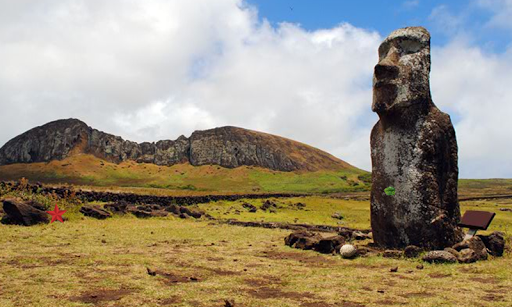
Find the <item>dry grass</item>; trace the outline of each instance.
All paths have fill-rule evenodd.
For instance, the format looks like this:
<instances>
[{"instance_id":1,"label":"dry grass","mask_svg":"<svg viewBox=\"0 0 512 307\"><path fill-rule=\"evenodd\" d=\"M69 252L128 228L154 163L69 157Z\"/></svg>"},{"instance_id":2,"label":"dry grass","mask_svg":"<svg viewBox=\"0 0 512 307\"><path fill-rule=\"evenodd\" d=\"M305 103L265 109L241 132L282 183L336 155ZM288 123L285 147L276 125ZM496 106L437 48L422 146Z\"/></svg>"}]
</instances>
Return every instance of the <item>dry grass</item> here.
<instances>
[{"instance_id":1,"label":"dry grass","mask_svg":"<svg viewBox=\"0 0 512 307\"><path fill-rule=\"evenodd\" d=\"M420 260L394 260L375 256L347 261L339 257L292 249L283 245L283 238L290 232L277 229L245 228L207 221L180 220L173 218L138 219L131 216L117 217L104 221L83 218L72 209L65 223L25 227L0 225L0 306L224 306L224 299L234 300L237 306L257 307L266 306L301 306L312 307L351 306L512 306L512 295L509 290L512 285L511 255L474 264L436 265L424 264L424 270L415 269ZM242 220L265 220L290 221L298 217L300 222L334 224L338 221L329 217L333 211L339 211L346 217L342 222L348 227L369 228L369 203L317 197L306 197L276 201L279 206L276 213L263 212L249 213L241 208L241 202L222 202L199 206L217 217L235 217ZM475 202L463 203L463 210L477 208L499 213L490 230L504 230L511 236L512 212L498 212L500 207L512 207L511 199L497 202ZM305 204L308 211L294 209L293 204L300 201ZM157 272L156 276L147 275L147 268ZM388 270L397 265L398 273L392 273ZM259 201L251 201L258 207Z\"/></svg>"}]
</instances>

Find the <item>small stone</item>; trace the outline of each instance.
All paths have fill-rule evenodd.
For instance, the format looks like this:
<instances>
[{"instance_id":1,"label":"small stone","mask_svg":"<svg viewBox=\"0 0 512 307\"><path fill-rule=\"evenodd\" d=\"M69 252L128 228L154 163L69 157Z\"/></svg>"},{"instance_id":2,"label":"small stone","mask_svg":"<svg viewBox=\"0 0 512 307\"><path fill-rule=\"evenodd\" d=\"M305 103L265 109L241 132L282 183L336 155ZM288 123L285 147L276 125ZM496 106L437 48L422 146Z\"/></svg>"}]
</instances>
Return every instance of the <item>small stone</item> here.
<instances>
[{"instance_id":1,"label":"small stone","mask_svg":"<svg viewBox=\"0 0 512 307\"><path fill-rule=\"evenodd\" d=\"M390 272L397 272L398 271L398 267L394 267L390 269Z\"/></svg>"},{"instance_id":2,"label":"small stone","mask_svg":"<svg viewBox=\"0 0 512 307\"><path fill-rule=\"evenodd\" d=\"M421 264L419 264L415 267L419 270L421 270L425 267Z\"/></svg>"},{"instance_id":3,"label":"small stone","mask_svg":"<svg viewBox=\"0 0 512 307\"><path fill-rule=\"evenodd\" d=\"M340 249L340 254L343 258L348 259L350 259L356 256L357 252L357 250L354 246L349 244L344 244Z\"/></svg>"}]
</instances>

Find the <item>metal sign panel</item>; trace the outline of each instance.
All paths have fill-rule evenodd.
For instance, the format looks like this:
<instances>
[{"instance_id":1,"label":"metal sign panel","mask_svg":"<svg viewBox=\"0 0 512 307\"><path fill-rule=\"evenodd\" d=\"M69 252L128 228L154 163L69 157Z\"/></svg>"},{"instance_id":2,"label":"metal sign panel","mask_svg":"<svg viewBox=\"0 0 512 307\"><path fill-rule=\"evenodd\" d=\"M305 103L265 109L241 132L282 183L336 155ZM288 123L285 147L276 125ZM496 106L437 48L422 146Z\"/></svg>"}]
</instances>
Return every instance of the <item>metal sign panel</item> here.
<instances>
[{"instance_id":1,"label":"metal sign panel","mask_svg":"<svg viewBox=\"0 0 512 307\"><path fill-rule=\"evenodd\" d=\"M481 211L466 211L463 216L458 226L465 227L472 229L486 230L492 221L496 213L491 212Z\"/></svg>"}]
</instances>

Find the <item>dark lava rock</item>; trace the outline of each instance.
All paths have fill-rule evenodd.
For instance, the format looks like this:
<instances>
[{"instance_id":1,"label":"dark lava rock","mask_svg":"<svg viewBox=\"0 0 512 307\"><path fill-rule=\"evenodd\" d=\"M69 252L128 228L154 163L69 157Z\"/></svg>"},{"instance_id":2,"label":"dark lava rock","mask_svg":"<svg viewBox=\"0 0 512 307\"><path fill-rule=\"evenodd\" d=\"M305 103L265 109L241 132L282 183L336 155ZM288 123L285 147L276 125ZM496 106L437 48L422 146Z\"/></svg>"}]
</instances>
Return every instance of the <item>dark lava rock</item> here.
<instances>
[{"instance_id":1,"label":"dark lava rock","mask_svg":"<svg viewBox=\"0 0 512 307\"><path fill-rule=\"evenodd\" d=\"M49 223L49 218L48 220L49 215L44 211L38 209L28 204L11 199L3 200L3 210L6 215L2 219L2 223L7 224L13 224L20 225L29 226L41 223Z\"/></svg>"},{"instance_id":2,"label":"dark lava rock","mask_svg":"<svg viewBox=\"0 0 512 307\"><path fill-rule=\"evenodd\" d=\"M492 234L485 236L487 235L479 235L477 236L481 239L491 255L501 257L499 256L503 256L503 254L505 247L505 236L503 232L493 232Z\"/></svg>"},{"instance_id":3,"label":"dark lava rock","mask_svg":"<svg viewBox=\"0 0 512 307\"><path fill-rule=\"evenodd\" d=\"M360 231L354 231L351 236L352 240L364 240L371 239L371 238L370 234L365 233Z\"/></svg>"},{"instance_id":4,"label":"dark lava rock","mask_svg":"<svg viewBox=\"0 0 512 307\"><path fill-rule=\"evenodd\" d=\"M170 205L165 208L165 210L176 215L179 215L181 213L180 210L180 206L173 204Z\"/></svg>"},{"instance_id":5,"label":"dark lava rock","mask_svg":"<svg viewBox=\"0 0 512 307\"><path fill-rule=\"evenodd\" d=\"M201 216L205 213L197 211L189 209L190 208L185 207L181 206L183 207L180 207L180 212L188 215L193 217L197 219L202 217Z\"/></svg>"},{"instance_id":6,"label":"dark lava rock","mask_svg":"<svg viewBox=\"0 0 512 307\"><path fill-rule=\"evenodd\" d=\"M254 205L247 203L243 203L242 205L244 208L248 210L248 212L253 213L257 211L257 207L254 206Z\"/></svg>"},{"instance_id":7,"label":"dark lava rock","mask_svg":"<svg viewBox=\"0 0 512 307\"><path fill-rule=\"evenodd\" d=\"M413 245L410 245L406 247L404 251L404 256L407 258L414 258L418 257L422 250L421 248Z\"/></svg>"},{"instance_id":8,"label":"dark lava rock","mask_svg":"<svg viewBox=\"0 0 512 307\"><path fill-rule=\"evenodd\" d=\"M332 218L342 220L344 217L340 214L342 213L337 212L331 215Z\"/></svg>"},{"instance_id":9,"label":"dark lava rock","mask_svg":"<svg viewBox=\"0 0 512 307\"><path fill-rule=\"evenodd\" d=\"M303 231L298 231L291 234L285 238L285 244L291 247L294 247L300 249L306 250L310 250L314 248L323 237L314 233Z\"/></svg>"},{"instance_id":10,"label":"dark lava rock","mask_svg":"<svg viewBox=\"0 0 512 307\"><path fill-rule=\"evenodd\" d=\"M101 207L95 205L93 206L82 206L80 210L80 212L86 216L92 217L98 219L105 219L111 217L111 214L107 211L102 209Z\"/></svg>"},{"instance_id":11,"label":"dark lava rock","mask_svg":"<svg viewBox=\"0 0 512 307\"><path fill-rule=\"evenodd\" d=\"M456 257L458 259L460 257L460 253L456 250L452 248L448 247L443 250L446 251L450 253Z\"/></svg>"},{"instance_id":12,"label":"dark lava rock","mask_svg":"<svg viewBox=\"0 0 512 307\"><path fill-rule=\"evenodd\" d=\"M485 260L488 258L488 254L487 249L483 241L480 237L476 236L458 243L453 246L452 248L459 252L464 249L470 249L474 251L476 255L477 260Z\"/></svg>"},{"instance_id":13,"label":"dark lava rock","mask_svg":"<svg viewBox=\"0 0 512 307\"><path fill-rule=\"evenodd\" d=\"M479 260L478 256L473 249L467 248L466 249L462 249L459 253L458 257L457 258L460 263L472 263L477 261L478 260Z\"/></svg>"},{"instance_id":14,"label":"dark lava rock","mask_svg":"<svg viewBox=\"0 0 512 307\"><path fill-rule=\"evenodd\" d=\"M319 252L322 253L329 254L334 252L340 248L345 242L345 238L342 236L337 235L339 236L333 236L325 238L319 240L314 249Z\"/></svg>"},{"instance_id":15,"label":"dark lava rock","mask_svg":"<svg viewBox=\"0 0 512 307\"><path fill-rule=\"evenodd\" d=\"M438 109L432 101L429 82L430 66L430 35L427 30L421 27L409 27L394 31L382 43L379 50L402 50L414 45L414 53L389 52L382 54L374 71L373 103L372 110L378 114L379 120L373 128L371 134L372 179L371 200L371 222L374 241L380 246L390 248L403 248L409 245L414 245L427 249L442 249L453 245L463 239L462 232L457 225L460 219L460 212L457 194L458 171L457 160L457 145L455 132L449 116ZM394 188L394 195L388 195L384 190L390 187ZM407 60L400 59L407 56Z\"/></svg>"},{"instance_id":16,"label":"dark lava rock","mask_svg":"<svg viewBox=\"0 0 512 307\"><path fill-rule=\"evenodd\" d=\"M103 208L113 213L122 214L128 213L127 212L127 210L130 205L130 204L125 201L120 201L113 203L105 204Z\"/></svg>"},{"instance_id":17,"label":"dark lava rock","mask_svg":"<svg viewBox=\"0 0 512 307\"><path fill-rule=\"evenodd\" d=\"M403 252L400 250L385 250L382 256L386 258L391 258L398 259L402 257L403 256Z\"/></svg>"},{"instance_id":18,"label":"dark lava rock","mask_svg":"<svg viewBox=\"0 0 512 307\"><path fill-rule=\"evenodd\" d=\"M268 210L272 208L277 208L277 206L274 202L270 200L266 200L262 205L260 208L260 209L264 211Z\"/></svg>"},{"instance_id":19,"label":"dark lava rock","mask_svg":"<svg viewBox=\"0 0 512 307\"><path fill-rule=\"evenodd\" d=\"M457 258L449 252L445 251L431 251L424 255L422 259L422 260L431 263L455 263L457 262Z\"/></svg>"}]
</instances>

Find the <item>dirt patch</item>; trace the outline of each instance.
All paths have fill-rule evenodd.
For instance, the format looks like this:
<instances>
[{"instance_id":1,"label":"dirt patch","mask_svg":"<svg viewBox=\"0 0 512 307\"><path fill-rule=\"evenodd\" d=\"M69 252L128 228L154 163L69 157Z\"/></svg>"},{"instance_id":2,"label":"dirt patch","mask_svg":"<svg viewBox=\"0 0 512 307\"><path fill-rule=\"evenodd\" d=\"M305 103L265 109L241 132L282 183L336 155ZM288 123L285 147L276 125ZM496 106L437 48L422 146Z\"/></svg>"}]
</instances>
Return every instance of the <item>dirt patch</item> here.
<instances>
[{"instance_id":1,"label":"dirt patch","mask_svg":"<svg viewBox=\"0 0 512 307\"><path fill-rule=\"evenodd\" d=\"M398 302L388 299L384 299L386 300L380 300L375 302L378 306L391 305L404 305L405 303Z\"/></svg>"},{"instance_id":2,"label":"dirt patch","mask_svg":"<svg viewBox=\"0 0 512 307\"><path fill-rule=\"evenodd\" d=\"M219 269L221 268L212 268L202 267L198 267L196 268L202 269L215 273L216 275L223 276L228 276L239 275L239 273L234 271Z\"/></svg>"},{"instance_id":3,"label":"dirt patch","mask_svg":"<svg viewBox=\"0 0 512 307\"><path fill-rule=\"evenodd\" d=\"M426 292L411 292L409 293L405 293L397 295L404 298L418 298L431 297L436 295Z\"/></svg>"},{"instance_id":4,"label":"dirt patch","mask_svg":"<svg viewBox=\"0 0 512 307\"><path fill-rule=\"evenodd\" d=\"M249 279L245 279L244 282L246 284L253 287L262 287L279 284L281 281L278 277L268 276L263 276L262 278L258 279L253 278Z\"/></svg>"},{"instance_id":5,"label":"dirt patch","mask_svg":"<svg viewBox=\"0 0 512 307\"><path fill-rule=\"evenodd\" d=\"M214 262L219 262L224 261L224 258L220 257L207 257L206 260Z\"/></svg>"},{"instance_id":6,"label":"dirt patch","mask_svg":"<svg viewBox=\"0 0 512 307\"><path fill-rule=\"evenodd\" d=\"M483 273L483 271L476 268L465 267L461 267L460 269L459 267L459 271L463 273L479 274Z\"/></svg>"},{"instance_id":7,"label":"dirt patch","mask_svg":"<svg viewBox=\"0 0 512 307\"><path fill-rule=\"evenodd\" d=\"M486 277L488 278L482 277L472 277L474 278L469 278L469 280L485 284L498 284L499 282L496 278L492 277Z\"/></svg>"},{"instance_id":8,"label":"dirt patch","mask_svg":"<svg viewBox=\"0 0 512 307\"><path fill-rule=\"evenodd\" d=\"M168 272L165 272L157 271L157 275L163 277L164 281L164 283L172 285L178 283L182 283L197 282L201 281L201 279L197 277L191 276L183 276Z\"/></svg>"},{"instance_id":9,"label":"dirt patch","mask_svg":"<svg viewBox=\"0 0 512 307\"><path fill-rule=\"evenodd\" d=\"M307 292L293 292L283 291L277 288L274 288L266 286L264 287L258 287L260 288L246 290L247 293L253 297L260 299L265 299L286 298L291 299L299 301L303 299L303 298L307 298L314 299L315 295L311 293Z\"/></svg>"},{"instance_id":10,"label":"dirt patch","mask_svg":"<svg viewBox=\"0 0 512 307\"><path fill-rule=\"evenodd\" d=\"M342 301L339 306L344 307L365 307L366 305L360 303L349 301Z\"/></svg>"},{"instance_id":11,"label":"dirt patch","mask_svg":"<svg viewBox=\"0 0 512 307\"><path fill-rule=\"evenodd\" d=\"M317 301L319 302L309 302L303 303L299 306L304 307L336 307L336 305L331 304L321 301Z\"/></svg>"},{"instance_id":12,"label":"dirt patch","mask_svg":"<svg viewBox=\"0 0 512 307\"><path fill-rule=\"evenodd\" d=\"M488 294L488 295L481 297L481 299L486 301L495 302L504 301L504 296L492 294Z\"/></svg>"},{"instance_id":13,"label":"dirt patch","mask_svg":"<svg viewBox=\"0 0 512 307\"><path fill-rule=\"evenodd\" d=\"M300 263L316 266L323 266L330 265L330 266L334 265L339 264L339 262L321 255L316 254L310 255L298 252L285 252L269 251L267 252L263 252L263 257L268 258L274 260L294 260Z\"/></svg>"},{"instance_id":14,"label":"dirt patch","mask_svg":"<svg viewBox=\"0 0 512 307\"><path fill-rule=\"evenodd\" d=\"M431 273L427 275L431 278L446 278L451 276L451 274L435 273Z\"/></svg>"},{"instance_id":15,"label":"dirt patch","mask_svg":"<svg viewBox=\"0 0 512 307\"><path fill-rule=\"evenodd\" d=\"M83 293L79 296L71 297L70 300L75 302L79 302L93 304L97 305L100 303L108 301L117 301L135 291L132 289L121 288L116 290L112 289L99 289L88 291Z\"/></svg>"},{"instance_id":16,"label":"dirt patch","mask_svg":"<svg viewBox=\"0 0 512 307\"><path fill-rule=\"evenodd\" d=\"M159 305L164 306L172 305L181 303L182 301L182 299L178 296L172 296L172 297L160 300L159 303Z\"/></svg>"}]
</instances>

